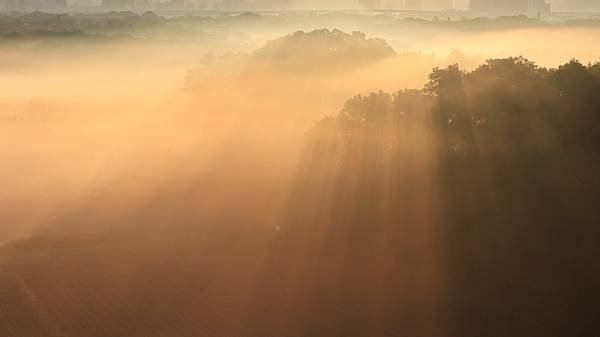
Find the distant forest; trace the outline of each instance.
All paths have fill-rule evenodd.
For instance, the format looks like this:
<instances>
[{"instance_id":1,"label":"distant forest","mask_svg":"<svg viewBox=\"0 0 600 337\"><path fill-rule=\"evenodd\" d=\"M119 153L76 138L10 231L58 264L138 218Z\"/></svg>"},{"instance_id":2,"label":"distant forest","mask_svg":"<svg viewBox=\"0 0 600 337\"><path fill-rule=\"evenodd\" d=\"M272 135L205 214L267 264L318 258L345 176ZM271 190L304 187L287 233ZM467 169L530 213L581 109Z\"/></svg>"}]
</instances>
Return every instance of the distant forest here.
<instances>
[{"instance_id":1,"label":"distant forest","mask_svg":"<svg viewBox=\"0 0 600 337\"><path fill-rule=\"evenodd\" d=\"M226 33L226 30L211 29L210 26L233 27L250 24L252 29L282 27L309 22L325 27L333 22L338 24L349 23L364 26L370 26L388 29L405 29L410 28L455 30L460 31L476 31L529 28L600 27L600 21L596 18L578 18L548 21L520 16L509 16L494 18L458 18L434 17L430 19L399 17L384 15L373 16L335 12L310 15L303 13L280 15L264 15L256 13L222 14L211 16L160 16L150 11L141 14L127 11L100 13L67 13L57 14L41 12L22 13L14 12L0 14L0 36L13 38L26 37L60 37L101 36L139 38L158 38L197 39L200 32L210 36Z\"/></svg>"}]
</instances>

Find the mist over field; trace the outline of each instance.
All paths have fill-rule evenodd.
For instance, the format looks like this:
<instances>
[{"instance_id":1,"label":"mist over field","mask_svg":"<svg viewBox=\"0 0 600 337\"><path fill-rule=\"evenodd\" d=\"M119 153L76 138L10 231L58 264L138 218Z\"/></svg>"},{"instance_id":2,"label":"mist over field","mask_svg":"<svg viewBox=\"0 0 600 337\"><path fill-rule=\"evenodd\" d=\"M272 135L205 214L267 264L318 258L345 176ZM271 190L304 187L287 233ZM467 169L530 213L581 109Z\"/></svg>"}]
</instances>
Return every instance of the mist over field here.
<instances>
[{"instance_id":1,"label":"mist over field","mask_svg":"<svg viewBox=\"0 0 600 337\"><path fill-rule=\"evenodd\" d=\"M590 336L594 335L594 299L598 292L600 165L600 21L594 19L545 21L523 17L423 19L353 13L305 13L162 17L151 13L55 14L0 14L0 225L0 336Z\"/></svg>"}]
</instances>

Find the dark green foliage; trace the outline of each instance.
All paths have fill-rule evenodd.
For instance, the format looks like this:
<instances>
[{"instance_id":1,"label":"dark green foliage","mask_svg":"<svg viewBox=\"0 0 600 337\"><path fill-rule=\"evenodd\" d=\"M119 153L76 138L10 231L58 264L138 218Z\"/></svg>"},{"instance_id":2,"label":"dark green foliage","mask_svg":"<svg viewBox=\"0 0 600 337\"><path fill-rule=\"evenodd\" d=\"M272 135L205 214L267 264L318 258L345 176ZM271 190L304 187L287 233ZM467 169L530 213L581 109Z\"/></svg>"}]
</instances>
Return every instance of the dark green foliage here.
<instances>
[{"instance_id":1,"label":"dark green foliage","mask_svg":"<svg viewBox=\"0 0 600 337\"><path fill-rule=\"evenodd\" d=\"M289 35L269 42L263 47L255 51L251 56L251 60L258 65L269 68L273 68L279 71L301 72L316 72L321 73L325 72L346 70L350 67L356 67L371 64L397 54L384 40L375 38L367 39L365 34L361 32L353 32L349 34L336 29L332 30L326 29L318 29L310 32L298 31Z\"/></svg>"},{"instance_id":2,"label":"dark green foliage","mask_svg":"<svg viewBox=\"0 0 600 337\"><path fill-rule=\"evenodd\" d=\"M574 60L555 69L545 69L522 57L490 60L471 72L461 71L457 65L433 70L424 89L390 94L380 92L349 99L337 117L329 117L317 123L311 134L308 150L310 159L323 143L337 155L329 158L329 164L312 168L336 167L328 217L321 224L309 228L310 235L320 232L351 233L346 240L337 235L331 246L339 247L341 242L361 242L365 248L346 251L353 257L380 245L379 236L397 243L391 250L396 257L416 253L407 241L436 247L437 260L447 269L442 277L448 294L441 313L448 324L447 336L588 336L594 334L593 314L595 310L592 298L597 298L600 288L600 273L597 262L600 257L600 179L600 77L599 64L585 66ZM414 233L434 227L425 240ZM417 273L417 266L402 266L407 273ZM307 187L305 197L315 196Z\"/></svg>"},{"instance_id":3,"label":"dark green foliage","mask_svg":"<svg viewBox=\"0 0 600 337\"><path fill-rule=\"evenodd\" d=\"M434 69L429 77L429 81L423 90L402 91L392 95L380 92L364 96L357 96L347 101L337 118L338 127L337 132L344 138L363 139L357 136L368 130L370 136L387 134L384 130L399 132L399 127L414 122L415 116L420 116L422 123L418 126L428 128L436 132L440 142L452 152L481 151L484 145L486 152L522 152L537 147L546 148L560 146L578 146L570 150L584 151L593 156L599 149L597 126L600 121L600 68L598 64L585 66L574 60L555 69L544 69L521 57L503 59L493 59L471 72L465 73L455 64L445 69Z\"/></svg>"}]
</instances>

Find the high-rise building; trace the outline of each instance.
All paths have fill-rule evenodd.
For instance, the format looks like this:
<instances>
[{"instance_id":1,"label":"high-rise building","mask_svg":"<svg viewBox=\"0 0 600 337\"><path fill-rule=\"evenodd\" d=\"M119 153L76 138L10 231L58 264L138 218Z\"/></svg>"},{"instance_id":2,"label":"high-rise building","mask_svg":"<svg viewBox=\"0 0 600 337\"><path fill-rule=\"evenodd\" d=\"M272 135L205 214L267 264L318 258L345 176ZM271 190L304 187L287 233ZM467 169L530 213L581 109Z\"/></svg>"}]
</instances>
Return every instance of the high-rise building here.
<instances>
[{"instance_id":1,"label":"high-rise building","mask_svg":"<svg viewBox=\"0 0 600 337\"><path fill-rule=\"evenodd\" d=\"M404 0L388 0L387 3L387 8L392 9L403 9L405 8L405 4Z\"/></svg>"},{"instance_id":2,"label":"high-rise building","mask_svg":"<svg viewBox=\"0 0 600 337\"><path fill-rule=\"evenodd\" d=\"M570 11L600 11L600 0L569 0L567 3L567 9Z\"/></svg>"},{"instance_id":3,"label":"high-rise building","mask_svg":"<svg viewBox=\"0 0 600 337\"><path fill-rule=\"evenodd\" d=\"M470 5L470 10L476 12L494 13L501 14L522 14L528 12L528 5L526 0L505 0L501 1L495 0L471 0Z\"/></svg>"},{"instance_id":4,"label":"high-rise building","mask_svg":"<svg viewBox=\"0 0 600 337\"><path fill-rule=\"evenodd\" d=\"M130 10L134 8L135 4L134 0L102 0L102 8L106 10Z\"/></svg>"},{"instance_id":5,"label":"high-rise building","mask_svg":"<svg viewBox=\"0 0 600 337\"><path fill-rule=\"evenodd\" d=\"M410 10L422 10L422 0L406 0L405 3L405 9Z\"/></svg>"},{"instance_id":6,"label":"high-rise building","mask_svg":"<svg viewBox=\"0 0 600 337\"><path fill-rule=\"evenodd\" d=\"M433 10L446 11L454 9L454 1L452 0L432 0L431 5L431 9Z\"/></svg>"},{"instance_id":7,"label":"high-rise building","mask_svg":"<svg viewBox=\"0 0 600 337\"><path fill-rule=\"evenodd\" d=\"M380 0L358 0L358 4L361 8L370 9L379 9L381 8L381 4Z\"/></svg>"},{"instance_id":8,"label":"high-rise building","mask_svg":"<svg viewBox=\"0 0 600 337\"><path fill-rule=\"evenodd\" d=\"M545 15L549 14L551 11L551 7L550 3L547 3L546 0L529 0L529 7L528 9L530 14Z\"/></svg>"},{"instance_id":9,"label":"high-rise building","mask_svg":"<svg viewBox=\"0 0 600 337\"><path fill-rule=\"evenodd\" d=\"M25 12L43 11L44 12L53 12L58 13L66 11L66 0L6 0L3 6L5 10L13 10Z\"/></svg>"},{"instance_id":10,"label":"high-rise building","mask_svg":"<svg viewBox=\"0 0 600 337\"><path fill-rule=\"evenodd\" d=\"M474 12L504 15L535 14L546 14L550 12L550 5L544 0L504 0L500 1L496 0L470 0L470 10Z\"/></svg>"}]
</instances>

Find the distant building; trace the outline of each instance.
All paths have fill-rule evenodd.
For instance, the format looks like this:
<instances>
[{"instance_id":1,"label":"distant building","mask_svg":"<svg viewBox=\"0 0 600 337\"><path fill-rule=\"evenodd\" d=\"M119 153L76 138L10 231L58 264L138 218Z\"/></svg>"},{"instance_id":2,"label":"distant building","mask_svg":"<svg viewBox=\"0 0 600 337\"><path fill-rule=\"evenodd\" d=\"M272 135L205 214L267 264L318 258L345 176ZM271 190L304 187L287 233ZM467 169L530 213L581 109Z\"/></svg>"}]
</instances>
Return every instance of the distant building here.
<instances>
[{"instance_id":1,"label":"distant building","mask_svg":"<svg viewBox=\"0 0 600 337\"><path fill-rule=\"evenodd\" d=\"M569 0L567 3L567 9L570 11L600 11L600 0Z\"/></svg>"},{"instance_id":2,"label":"distant building","mask_svg":"<svg viewBox=\"0 0 600 337\"><path fill-rule=\"evenodd\" d=\"M422 0L406 0L405 3L405 9L408 10L422 10L423 7Z\"/></svg>"},{"instance_id":3,"label":"distant building","mask_svg":"<svg viewBox=\"0 0 600 337\"><path fill-rule=\"evenodd\" d=\"M509 15L536 14L545 15L550 13L550 5L544 0L504 0L500 1L496 0L471 0L470 5L470 9L472 12L498 15Z\"/></svg>"},{"instance_id":4,"label":"distant building","mask_svg":"<svg viewBox=\"0 0 600 337\"><path fill-rule=\"evenodd\" d=\"M125 10L131 10L135 8L135 1L133 0L102 0L102 8L106 10L114 11Z\"/></svg>"},{"instance_id":5,"label":"distant building","mask_svg":"<svg viewBox=\"0 0 600 337\"><path fill-rule=\"evenodd\" d=\"M405 1L403 0L388 0L388 8L392 9L396 9L396 10L405 8Z\"/></svg>"},{"instance_id":6,"label":"distant building","mask_svg":"<svg viewBox=\"0 0 600 337\"><path fill-rule=\"evenodd\" d=\"M551 13L551 7L550 3L547 3L546 0L529 0L529 9L528 7L529 14L543 15L547 15Z\"/></svg>"},{"instance_id":7,"label":"distant building","mask_svg":"<svg viewBox=\"0 0 600 337\"><path fill-rule=\"evenodd\" d=\"M32 12L36 11L49 12L66 12L66 0L5 0L3 8L8 11Z\"/></svg>"},{"instance_id":8,"label":"distant building","mask_svg":"<svg viewBox=\"0 0 600 337\"><path fill-rule=\"evenodd\" d=\"M547 0L550 4L551 6L551 10L554 12L562 12L567 11L567 1L569 0Z\"/></svg>"},{"instance_id":9,"label":"distant building","mask_svg":"<svg viewBox=\"0 0 600 337\"><path fill-rule=\"evenodd\" d=\"M524 0L505 0L501 1L495 0L471 0L470 5L470 10L474 12L488 13L501 14L525 14L528 10L528 3Z\"/></svg>"},{"instance_id":10,"label":"distant building","mask_svg":"<svg viewBox=\"0 0 600 337\"><path fill-rule=\"evenodd\" d=\"M432 0L431 4L432 10L445 11L451 10L454 9L454 1L452 0Z\"/></svg>"},{"instance_id":11,"label":"distant building","mask_svg":"<svg viewBox=\"0 0 600 337\"><path fill-rule=\"evenodd\" d=\"M380 9L381 7L381 1L379 0L358 0L358 3L359 7L369 9Z\"/></svg>"}]
</instances>

